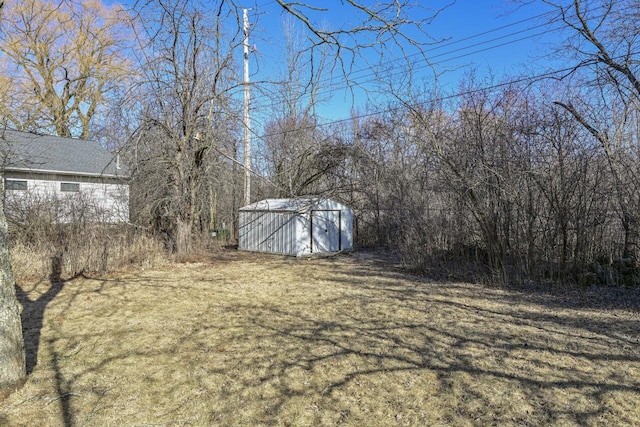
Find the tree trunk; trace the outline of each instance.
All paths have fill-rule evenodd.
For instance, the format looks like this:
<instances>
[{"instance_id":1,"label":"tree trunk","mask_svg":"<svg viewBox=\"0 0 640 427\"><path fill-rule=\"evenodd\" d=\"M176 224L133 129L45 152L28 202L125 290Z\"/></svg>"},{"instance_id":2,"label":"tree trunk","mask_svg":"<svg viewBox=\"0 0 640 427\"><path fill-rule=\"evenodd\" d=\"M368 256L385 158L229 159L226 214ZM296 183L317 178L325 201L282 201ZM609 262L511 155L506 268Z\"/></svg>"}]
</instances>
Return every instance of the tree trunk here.
<instances>
[{"instance_id":1,"label":"tree trunk","mask_svg":"<svg viewBox=\"0 0 640 427\"><path fill-rule=\"evenodd\" d=\"M638 267L638 243L640 239L640 229L637 215L629 211L629 209L626 205L624 208L623 215L624 242L623 257L629 261L634 268Z\"/></svg>"},{"instance_id":2,"label":"tree trunk","mask_svg":"<svg viewBox=\"0 0 640 427\"><path fill-rule=\"evenodd\" d=\"M177 254L182 255L186 255L190 253L191 248L191 244L193 236L192 231L192 221L186 220L188 219L178 218L176 226L176 250Z\"/></svg>"},{"instance_id":3,"label":"tree trunk","mask_svg":"<svg viewBox=\"0 0 640 427\"><path fill-rule=\"evenodd\" d=\"M25 353L19 305L16 298L14 277L12 273L6 219L4 213L4 203L0 209L0 401L5 396L22 385L26 377ZM0 199L4 200L4 179L0 174Z\"/></svg>"}]
</instances>

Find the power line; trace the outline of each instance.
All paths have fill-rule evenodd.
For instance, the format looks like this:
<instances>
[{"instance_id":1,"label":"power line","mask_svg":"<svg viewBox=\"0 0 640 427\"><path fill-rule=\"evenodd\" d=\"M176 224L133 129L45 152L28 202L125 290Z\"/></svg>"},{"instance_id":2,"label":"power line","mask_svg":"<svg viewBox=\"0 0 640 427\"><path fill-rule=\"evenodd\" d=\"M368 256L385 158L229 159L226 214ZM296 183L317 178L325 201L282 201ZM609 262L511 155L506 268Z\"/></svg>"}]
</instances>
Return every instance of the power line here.
<instances>
[{"instance_id":1,"label":"power line","mask_svg":"<svg viewBox=\"0 0 640 427\"><path fill-rule=\"evenodd\" d=\"M422 56L426 53L439 50L451 46L489 34L527 22L534 20L537 20L546 16L557 14L557 11L549 11L507 24L465 37L460 39L448 41L425 49L421 52L408 55L402 58L397 58L388 62L394 62L405 61L414 57L418 57ZM366 67L353 71L353 74L370 70L374 67L370 66L371 67ZM333 79L331 78L327 78L319 82L322 83ZM267 4L276 3L275 0Z\"/></svg>"},{"instance_id":2,"label":"power line","mask_svg":"<svg viewBox=\"0 0 640 427\"><path fill-rule=\"evenodd\" d=\"M562 28L558 28L550 30L546 30L512 40L479 49L452 57L446 58L438 62L441 64L455 60L470 55L472 55L516 43L546 34L551 31L555 31ZM485 42L477 43L473 45L467 46L433 56L431 59L437 58L466 50L477 46L481 46L486 43L503 39L507 37L528 31L534 28L523 30L508 35L495 38ZM343 86L342 82L337 82L333 84L335 85L318 92L317 95L327 94ZM370 79L358 82L359 86L379 80L378 74L372 73L368 75L373 77ZM429 63L424 64L412 67L412 71L415 71L431 67ZM385 74L385 77L393 77L405 73L405 69L394 73ZM268 95L259 95L253 99L267 99L272 102L277 102L278 98L275 100L268 98ZM264 107L266 104L256 104L252 108ZM389 71L399 67L392 67Z\"/></svg>"},{"instance_id":3,"label":"power line","mask_svg":"<svg viewBox=\"0 0 640 427\"><path fill-rule=\"evenodd\" d=\"M533 26L469 45L439 53L429 58L423 57L426 53L435 51L470 40L476 39L485 35L489 34L524 23L542 18L548 16L557 15L557 17L546 24L551 25L561 21L560 16L556 10L546 12L527 18L507 24L456 40L437 45L420 52L390 61L391 63L401 61L405 62L398 66L387 68L388 72L400 67L404 68L409 59L419 56L424 58L421 61L426 63L412 68L412 70L418 70L431 67L431 65L428 61L463 51L492 42L501 40L539 28L539 26ZM454 57L445 59L438 62L440 64L467 56L526 40L563 29L564 26L557 27L537 32L531 35L470 52ZM373 82L377 80L376 71L368 72L374 70L374 65L356 70L351 74L369 72L359 77L354 77L351 81L358 85L362 85ZM333 83L335 77L330 77L319 81L318 83L328 82L332 82L328 87L318 93L318 95L327 94L343 86L345 82L337 82ZM274 102L267 94L254 97L254 100L259 101L265 99ZM391 77L406 72L403 70L398 73L387 75ZM371 76L372 79L361 81L357 81L362 78ZM596 11L605 7L599 6L592 10ZM592 17L592 19L596 19L605 15ZM255 103L263 108L265 104Z\"/></svg>"},{"instance_id":4,"label":"power line","mask_svg":"<svg viewBox=\"0 0 640 427\"><path fill-rule=\"evenodd\" d=\"M438 45L418 53L394 61L398 61L417 56L423 56L427 52L434 51L470 40L527 22L556 14L558 11L549 11L537 15L494 28L457 40ZM455 98L480 91L497 89L504 86L550 77L559 73L571 71L575 67L570 67L510 81L469 91L456 93L434 99L437 102ZM317 127L322 127L345 122L355 119L369 117L399 110L401 106L380 111L306 126L291 130L260 135L253 131L252 132L257 138L262 139L287 133ZM458 56L446 58L439 63L455 60L465 56L475 54L522 41L565 28L563 25L542 31L529 35L472 51ZM493 42L501 40L539 28L538 26L532 26L490 39L464 46L437 54L430 58L436 58L449 55ZM357 73L373 70L372 66L353 71ZM430 66L424 59L425 64L412 68L418 70ZM546 24L551 25L561 21L559 16ZM365 84L377 80L376 78L359 82L359 84ZM255 96L254 99L267 99L268 95ZM332 91L333 87L318 93L322 94ZM361 77L375 76L375 73L368 73ZM321 80L321 82L331 81L333 78ZM255 104L251 109L255 110L259 108ZM604 6L600 6L592 10L596 11ZM391 73L391 77L400 73ZM391 70L400 67L390 67ZM598 19L597 15L591 19ZM264 104L258 105L264 108ZM276 3L273 1L268 4ZM264 123L261 124L264 129Z\"/></svg>"},{"instance_id":5,"label":"power line","mask_svg":"<svg viewBox=\"0 0 640 427\"><path fill-rule=\"evenodd\" d=\"M499 88L516 84L534 81L552 77L562 73L569 73L587 65L592 65L596 60L592 60L578 65L578 66L567 67L546 72L532 76L525 77L491 85L434 98L433 102L438 103L446 100L453 99L467 95L485 91L491 91ZM282 135L301 130L313 129L319 127L323 127L348 122L353 120L371 117L389 113L401 110L403 106L398 106L378 111L352 116L347 118L334 120L301 127L295 129L261 135L259 138L264 139L274 136ZM633 52L628 55L638 55L640 52ZM625 55L614 59L619 59L626 56Z\"/></svg>"},{"instance_id":6,"label":"power line","mask_svg":"<svg viewBox=\"0 0 640 427\"><path fill-rule=\"evenodd\" d=\"M504 46L542 35L550 31L546 30L516 39L486 47L469 52L456 56L444 59L441 63L444 63L458 59L468 55L472 55ZM391 78L403 74L405 71L398 71L398 72L385 75L386 78ZM253 112L265 108L265 103L252 106ZM430 64L424 64L413 68L413 72L418 70L430 67ZM362 85L367 83L371 83L376 81L380 78L376 76L377 77L358 83ZM319 92L317 95L329 94L334 89L327 89ZM454 53L463 49L457 49L450 52L450 53ZM485 43L478 43L477 46L480 46ZM267 96L265 95L259 98L264 98ZM500 38L496 38L498 41ZM276 100L271 102L277 102Z\"/></svg>"},{"instance_id":7,"label":"power line","mask_svg":"<svg viewBox=\"0 0 640 427\"><path fill-rule=\"evenodd\" d=\"M492 90L501 87L552 76L564 72L572 71L575 67L568 67L561 69L547 72L537 75L505 82L494 85L476 89L471 91L457 93L437 98L433 101L439 102L445 100L452 99L477 92L487 90ZM377 115L395 111L402 107L398 107L377 112L354 116L348 118L335 120L316 124L287 131L271 133L260 136L255 132L252 133L257 137L261 139L268 137L311 128L318 126L325 126L348 121L359 118L364 118ZM493 49L511 42L507 42L474 51L467 54L473 54ZM460 56L447 59L451 60L459 58ZM258 121L264 128L265 123ZM427 67L425 64L419 68ZM530 37L522 37L525 39Z\"/></svg>"}]
</instances>

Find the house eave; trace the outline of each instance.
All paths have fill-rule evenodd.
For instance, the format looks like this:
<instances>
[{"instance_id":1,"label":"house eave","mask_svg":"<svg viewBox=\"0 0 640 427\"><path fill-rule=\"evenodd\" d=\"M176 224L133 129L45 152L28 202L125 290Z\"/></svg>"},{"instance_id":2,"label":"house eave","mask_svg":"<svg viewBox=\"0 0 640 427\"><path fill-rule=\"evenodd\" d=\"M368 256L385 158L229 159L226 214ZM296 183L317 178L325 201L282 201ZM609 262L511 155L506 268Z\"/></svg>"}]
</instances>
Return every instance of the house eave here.
<instances>
[{"instance_id":1,"label":"house eave","mask_svg":"<svg viewBox=\"0 0 640 427\"><path fill-rule=\"evenodd\" d=\"M129 177L125 175L101 174L92 173L86 172L64 171L42 169L24 168L9 167L5 167L3 171L8 172L33 173L40 174L57 175L74 176L93 177L98 178L121 179L129 179Z\"/></svg>"}]
</instances>

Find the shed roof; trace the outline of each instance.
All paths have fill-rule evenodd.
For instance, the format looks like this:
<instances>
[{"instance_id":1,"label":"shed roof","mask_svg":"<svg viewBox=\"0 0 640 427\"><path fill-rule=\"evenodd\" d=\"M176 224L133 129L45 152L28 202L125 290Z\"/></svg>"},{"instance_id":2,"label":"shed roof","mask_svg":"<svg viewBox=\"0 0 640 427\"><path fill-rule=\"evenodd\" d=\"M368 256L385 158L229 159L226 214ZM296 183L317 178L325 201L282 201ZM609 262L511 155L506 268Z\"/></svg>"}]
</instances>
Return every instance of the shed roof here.
<instances>
[{"instance_id":1,"label":"shed roof","mask_svg":"<svg viewBox=\"0 0 640 427\"><path fill-rule=\"evenodd\" d=\"M95 141L31 133L12 130L0 130L0 146L6 153L5 170L92 176L113 177L127 177L126 170L117 167L115 156Z\"/></svg>"},{"instance_id":2,"label":"shed roof","mask_svg":"<svg viewBox=\"0 0 640 427\"><path fill-rule=\"evenodd\" d=\"M287 199L267 199L253 203L239 209L242 211L278 211L302 213L317 209L335 209L344 206L339 203L329 199L315 196L310 197L306 197Z\"/></svg>"}]
</instances>

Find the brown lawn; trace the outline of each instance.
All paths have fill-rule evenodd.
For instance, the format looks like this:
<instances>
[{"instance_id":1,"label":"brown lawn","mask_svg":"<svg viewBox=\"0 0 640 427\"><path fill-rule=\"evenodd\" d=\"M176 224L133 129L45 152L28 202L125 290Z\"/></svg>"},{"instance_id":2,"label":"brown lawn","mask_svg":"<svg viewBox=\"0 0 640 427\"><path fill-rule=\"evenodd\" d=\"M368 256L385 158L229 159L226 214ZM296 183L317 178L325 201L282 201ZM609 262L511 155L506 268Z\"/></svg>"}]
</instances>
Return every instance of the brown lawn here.
<instances>
[{"instance_id":1,"label":"brown lawn","mask_svg":"<svg viewBox=\"0 0 640 427\"><path fill-rule=\"evenodd\" d=\"M640 315L637 310L597 309L586 293L563 296L540 293L530 295L465 283L440 283L410 276L388 263L355 255L309 260L226 252L204 262L130 272L110 277L76 278L54 288L48 283L22 283L30 373L27 385L0 403L0 425L49 426L254 426L343 425L361 426L408 425L562 425L640 425Z\"/></svg>"}]
</instances>

